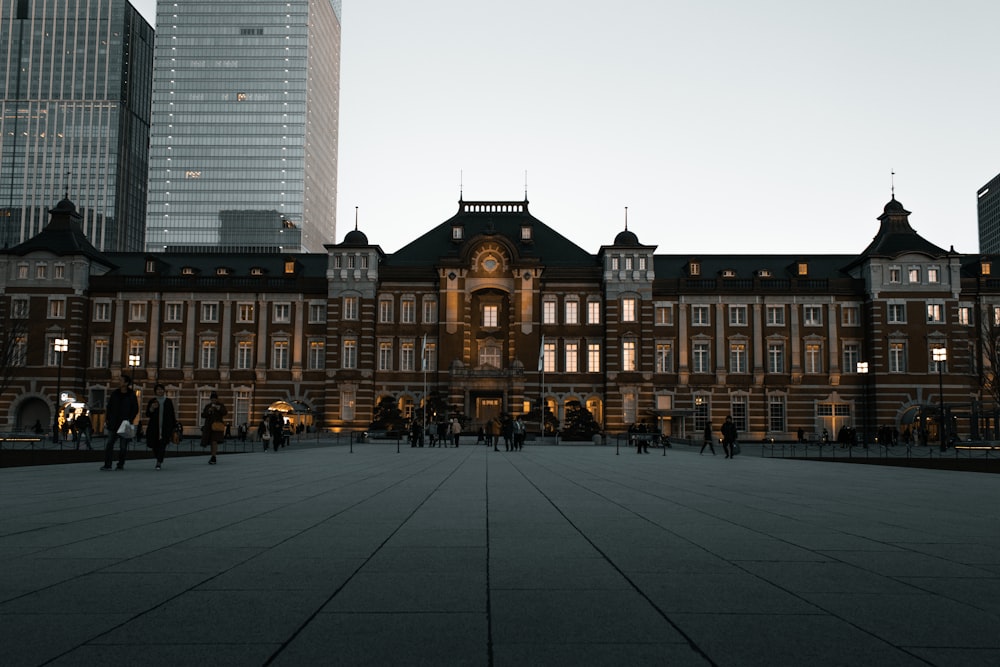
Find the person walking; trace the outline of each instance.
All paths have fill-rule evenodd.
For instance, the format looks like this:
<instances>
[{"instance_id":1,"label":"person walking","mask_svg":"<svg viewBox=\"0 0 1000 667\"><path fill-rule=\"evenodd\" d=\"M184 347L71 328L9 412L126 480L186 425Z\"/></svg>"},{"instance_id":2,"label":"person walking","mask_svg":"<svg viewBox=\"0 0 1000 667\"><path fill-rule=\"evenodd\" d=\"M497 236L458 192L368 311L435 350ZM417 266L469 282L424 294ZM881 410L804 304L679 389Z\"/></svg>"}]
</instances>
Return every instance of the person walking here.
<instances>
[{"instance_id":1,"label":"person walking","mask_svg":"<svg viewBox=\"0 0 1000 667\"><path fill-rule=\"evenodd\" d=\"M709 447L713 456L716 455L713 442L714 438L711 422L706 422L703 437L703 443L700 454L703 454L705 447Z\"/></svg>"},{"instance_id":2,"label":"person walking","mask_svg":"<svg viewBox=\"0 0 1000 667\"><path fill-rule=\"evenodd\" d=\"M268 414L268 430L271 435L271 444L274 452L278 451L284 443L284 429L283 418L280 412L273 410Z\"/></svg>"},{"instance_id":3,"label":"person walking","mask_svg":"<svg viewBox=\"0 0 1000 667\"><path fill-rule=\"evenodd\" d=\"M731 416L727 416L724 423L721 428L721 432L724 452L727 459L733 458L733 448L737 438L737 430Z\"/></svg>"},{"instance_id":4,"label":"person walking","mask_svg":"<svg viewBox=\"0 0 1000 667\"><path fill-rule=\"evenodd\" d=\"M105 446L105 459L102 471L112 471L112 461L115 442L119 442L119 455L116 470L123 470L126 458L128 443L134 436L129 437L125 434L120 434L119 430L123 423L133 424L139 412L138 399L132 387L132 378L126 374L122 374L119 381L119 387L109 396L106 412L106 426L108 434Z\"/></svg>"},{"instance_id":5,"label":"person walking","mask_svg":"<svg viewBox=\"0 0 1000 667\"><path fill-rule=\"evenodd\" d=\"M145 413L148 420L146 434L147 444L152 448L156 459L155 470L161 470L167 447L176 432L176 415L175 408L171 399L165 395L165 386L158 382L154 388L155 396L149 400Z\"/></svg>"},{"instance_id":6,"label":"person walking","mask_svg":"<svg viewBox=\"0 0 1000 667\"><path fill-rule=\"evenodd\" d=\"M520 415L513 421L513 451L520 451L522 448L524 443L526 432L526 427Z\"/></svg>"},{"instance_id":7,"label":"person walking","mask_svg":"<svg viewBox=\"0 0 1000 667\"><path fill-rule=\"evenodd\" d=\"M461 425L457 417L453 417L451 421L450 431L451 433L454 445L457 448L459 445L459 441L462 430Z\"/></svg>"},{"instance_id":8,"label":"person walking","mask_svg":"<svg viewBox=\"0 0 1000 667\"><path fill-rule=\"evenodd\" d=\"M93 424L88 412L84 411L74 422L76 430L79 435L80 442L84 443L87 450L92 450L92 436ZM76 448L79 449L79 441Z\"/></svg>"},{"instance_id":9,"label":"person walking","mask_svg":"<svg viewBox=\"0 0 1000 667\"><path fill-rule=\"evenodd\" d=\"M208 464L217 464L218 444L223 441L227 428L224 420L227 410L219 399L216 391L211 391L210 400L203 409L201 414L203 419L201 447L211 446L211 457Z\"/></svg>"}]
</instances>

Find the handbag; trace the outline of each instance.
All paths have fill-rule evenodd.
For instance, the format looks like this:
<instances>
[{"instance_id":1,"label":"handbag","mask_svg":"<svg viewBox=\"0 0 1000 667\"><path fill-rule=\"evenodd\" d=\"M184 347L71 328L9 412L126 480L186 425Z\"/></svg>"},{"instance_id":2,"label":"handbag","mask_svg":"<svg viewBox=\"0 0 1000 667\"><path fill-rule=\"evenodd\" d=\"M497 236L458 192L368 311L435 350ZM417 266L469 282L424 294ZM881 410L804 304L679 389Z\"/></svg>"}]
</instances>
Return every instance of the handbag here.
<instances>
[{"instance_id":1,"label":"handbag","mask_svg":"<svg viewBox=\"0 0 1000 667\"><path fill-rule=\"evenodd\" d=\"M215 433L224 433L226 429L225 423L220 421L215 421L217 422L212 422L211 427L211 431Z\"/></svg>"},{"instance_id":2,"label":"handbag","mask_svg":"<svg viewBox=\"0 0 1000 667\"><path fill-rule=\"evenodd\" d=\"M136 426L130 422L126 421L122 421L117 431L117 434L124 439L134 439L136 434Z\"/></svg>"}]
</instances>

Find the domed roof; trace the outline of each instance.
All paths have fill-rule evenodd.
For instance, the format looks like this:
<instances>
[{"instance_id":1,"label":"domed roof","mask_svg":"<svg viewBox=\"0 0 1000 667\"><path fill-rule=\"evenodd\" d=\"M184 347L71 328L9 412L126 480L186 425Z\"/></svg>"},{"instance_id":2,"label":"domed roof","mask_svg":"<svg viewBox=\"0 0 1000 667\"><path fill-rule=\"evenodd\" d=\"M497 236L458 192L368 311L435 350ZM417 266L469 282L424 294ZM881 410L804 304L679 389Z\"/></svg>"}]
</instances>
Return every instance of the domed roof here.
<instances>
[{"instance_id":1,"label":"domed roof","mask_svg":"<svg viewBox=\"0 0 1000 667\"><path fill-rule=\"evenodd\" d=\"M637 236L632 232L626 229L618 234L615 238L614 245L619 246L640 246Z\"/></svg>"},{"instance_id":2,"label":"domed roof","mask_svg":"<svg viewBox=\"0 0 1000 667\"><path fill-rule=\"evenodd\" d=\"M908 213L904 208L902 204L893 197L884 207L884 213L890 213L895 214Z\"/></svg>"},{"instance_id":3,"label":"domed roof","mask_svg":"<svg viewBox=\"0 0 1000 667\"><path fill-rule=\"evenodd\" d=\"M346 234L344 240L341 245L358 246L365 246L369 245L369 241L366 235L362 232L356 229L354 229Z\"/></svg>"}]
</instances>

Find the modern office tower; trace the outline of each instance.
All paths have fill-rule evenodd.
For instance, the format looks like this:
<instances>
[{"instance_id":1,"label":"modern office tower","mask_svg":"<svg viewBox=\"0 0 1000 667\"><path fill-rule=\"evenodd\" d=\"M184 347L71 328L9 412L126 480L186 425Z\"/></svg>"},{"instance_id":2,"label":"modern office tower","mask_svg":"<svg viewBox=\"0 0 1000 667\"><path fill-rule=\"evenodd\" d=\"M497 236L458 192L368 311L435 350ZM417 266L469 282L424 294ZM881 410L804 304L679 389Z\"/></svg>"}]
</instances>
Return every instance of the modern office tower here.
<instances>
[{"instance_id":1,"label":"modern office tower","mask_svg":"<svg viewBox=\"0 0 1000 667\"><path fill-rule=\"evenodd\" d=\"M77 204L84 233L93 245L104 251L141 251L144 246L154 30L126 0L86 1L0 0L0 58L4 64L0 121L0 247L11 247L36 235L50 220L46 209L69 195Z\"/></svg>"},{"instance_id":2,"label":"modern office tower","mask_svg":"<svg viewBox=\"0 0 1000 667\"><path fill-rule=\"evenodd\" d=\"M246 2L242 0L176 0L158 3L146 247L147 252L214 250L237 252L322 252L324 244L335 242L341 11L340 0L291 0Z\"/></svg>"},{"instance_id":3,"label":"modern office tower","mask_svg":"<svg viewBox=\"0 0 1000 667\"><path fill-rule=\"evenodd\" d=\"M989 254L1000 253L1000 175L998 175L977 191L978 203L979 252Z\"/></svg>"}]
</instances>

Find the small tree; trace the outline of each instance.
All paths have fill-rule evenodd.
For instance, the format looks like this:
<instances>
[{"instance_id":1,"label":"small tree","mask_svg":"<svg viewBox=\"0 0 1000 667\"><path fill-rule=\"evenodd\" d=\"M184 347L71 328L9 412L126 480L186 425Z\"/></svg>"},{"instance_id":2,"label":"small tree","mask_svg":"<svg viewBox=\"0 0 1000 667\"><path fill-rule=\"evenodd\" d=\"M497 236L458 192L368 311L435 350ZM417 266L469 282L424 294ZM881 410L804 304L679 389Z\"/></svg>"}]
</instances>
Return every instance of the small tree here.
<instances>
[{"instance_id":1,"label":"small tree","mask_svg":"<svg viewBox=\"0 0 1000 667\"><path fill-rule=\"evenodd\" d=\"M398 407L396 400L390 396L386 396L381 399L377 405L373 416L373 420L368 428L373 430L400 431L405 430L406 425L406 421Z\"/></svg>"},{"instance_id":2,"label":"small tree","mask_svg":"<svg viewBox=\"0 0 1000 667\"><path fill-rule=\"evenodd\" d=\"M24 354L23 341L27 331L27 319L16 319L0 316L0 397L8 389L19 369L24 366Z\"/></svg>"},{"instance_id":3,"label":"small tree","mask_svg":"<svg viewBox=\"0 0 1000 667\"><path fill-rule=\"evenodd\" d=\"M563 437L568 440L589 440L596 434L600 432L600 426L593 417L592 413L577 400L566 403L565 423L562 433Z\"/></svg>"}]
</instances>

